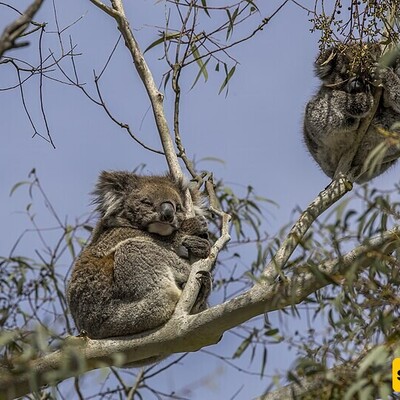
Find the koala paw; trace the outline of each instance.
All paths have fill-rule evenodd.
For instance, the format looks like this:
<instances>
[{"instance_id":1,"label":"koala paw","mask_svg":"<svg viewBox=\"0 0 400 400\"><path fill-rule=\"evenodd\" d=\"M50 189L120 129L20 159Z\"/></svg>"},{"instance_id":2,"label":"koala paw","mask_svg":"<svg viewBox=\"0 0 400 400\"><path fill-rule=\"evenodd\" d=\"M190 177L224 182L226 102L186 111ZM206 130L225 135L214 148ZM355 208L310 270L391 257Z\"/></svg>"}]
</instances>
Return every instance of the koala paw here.
<instances>
[{"instance_id":1,"label":"koala paw","mask_svg":"<svg viewBox=\"0 0 400 400\"><path fill-rule=\"evenodd\" d=\"M212 277L210 272L206 271L199 271L196 277L200 285L200 288L198 296L192 310L192 313L196 313L207 309L207 300L211 291L212 285Z\"/></svg>"},{"instance_id":2,"label":"koala paw","mask_svg":"<svg viewBox=\"0 0 400 400\"><path fill-rule=\"evenodd\" d=\"M189 252L192 255L199 258L206 258L209 256L211 248L210 242L206 239L198 236L189 236L189 235L184 237L182 244Z\"/></svg>"},{"instance_id":3,"label":"koala paw","mask_svg":"<svg viewBox=\"0 0 400 400\"><path fill-rule=\"evenodd\" d=\"M206 239L208 238L208 227L207 220L203 217L192 217L194 218L189 218L183 221L183 222L180 229L181 231L188 235L198 236L203 238Z\"/></svg>"},{"instance_id":4,"label":"koala paw","mask_svg":"<svg viewBox=\"0 0 400 400\"><path fill-rule=\"evenodd\" d=\"M393 70L389 68L385 67L382 66L377 63L372 67L371 74L372 84L377 87L385 87L392 78L394 74Z\"/></svg>"}]
</instances>

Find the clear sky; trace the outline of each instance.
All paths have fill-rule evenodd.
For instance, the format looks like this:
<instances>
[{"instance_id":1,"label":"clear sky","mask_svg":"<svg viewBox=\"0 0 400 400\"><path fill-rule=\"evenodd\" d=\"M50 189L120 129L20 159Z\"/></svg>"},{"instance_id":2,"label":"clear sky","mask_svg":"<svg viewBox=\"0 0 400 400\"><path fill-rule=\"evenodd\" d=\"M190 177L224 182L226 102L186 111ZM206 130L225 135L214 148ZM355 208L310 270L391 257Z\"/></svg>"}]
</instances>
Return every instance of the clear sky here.
<instances>
[{"instance_id":1,"label":"clear sky","mask_svg":"<svg viewBox=\"0 0 400 400\"><path fill-rule=\"evenodd\" d=\"M263 228L272 235L292 219L291 211L296 207L304 208L329 182L308 154L302 140L302 121L305 104L319 84L313 75L312 64L318 50L318 36L309 32L311 26L305 11L290 3L253 39L233 49L231 55L240 62L230 83L228 96L217 94L224 75L210 71L209 81L205 84L200 80L193 90L189 90L197 71L197 66L184 73L182 84L182 136L188 155L197 159L212 157L224 160L224 164L206 161L198 166L208 169L240 191L247 185L252 185L258 193L279 203L279 208L270 207ZM7 255L21 232L30 225L22 212L29 201L26 191L19 190L10 198L9 193L15 183L26 179L30 170L35 167L48 196L59 214L73 222L75 218L90 211L88 196L99 172L104 169L132 169L142 163L146 164L145 172L156 173L166 171L166 164L162 156L150 154L139 146L122 130L109 119L102 109L89 101L78 89L45 79L43 90L43 99L51 133L56 149L38 137L32 138L33 131L23 108L18 90L0 92L1 129L0 162L0 255ZM118 37L114 21L86 1L71 0L65 1L55 0L61 29L83 16L65 35L67 45L69 34L81 55L75 59L80 79L94 96L93 69L100 72ZM160 148L148 101L125 48L121 43L100 83L104 99L116 117L129 125L146 144ZM249 399L261 393L269 384L256 376L245 375L227 367L216 359L203 354L188 356L183 366L161 374L158 385L165 391L181 388L182 378L189 384L211 374L215 377L200 390L190 395L190 399L229 399L242 387L236 399ZM125 2L132 27L143 50L157 38L157 26L164 26L164 2L137 0ZM25 84L25 94L28 107L39 131L45 135L44 123L40 113L39 92L39 77L34 77ZM58 53L52 5L48 0L36 17L36 21L48 21L43 49L45 56L49 54L49 48ZM270 347L266 374L271 374L277 369L289 369L293 358L283 344ZM157 83L167 69L160 47L145 53ZM10 64L0 65L0 89L17 83L17 74ZM232 355L235 349L233 334L227 333L219 344L209 349L220 354ZM31 46L8 54L38 64L37 42ZM398 178L399 166L373 181L374 185L382 188L391 186ZM0 7L0 28L16 17L15 13ZM262 17L267 17L281 2L273 0L262 6ZM168 117L171 122L173 97L167 94L165 101ZM257 370L257 363L251 364L246 355L241 362L241 368ZM20 246L28 253L34 251L28 235ZM42 209L40 217L44 227L54 223ZM29 1L18 1L18 8L22 8ZM66 68L71 72L71 65L66 62ZM252 254L247 254L245 259L251 260Z\"/></svg>"}]
</instances>

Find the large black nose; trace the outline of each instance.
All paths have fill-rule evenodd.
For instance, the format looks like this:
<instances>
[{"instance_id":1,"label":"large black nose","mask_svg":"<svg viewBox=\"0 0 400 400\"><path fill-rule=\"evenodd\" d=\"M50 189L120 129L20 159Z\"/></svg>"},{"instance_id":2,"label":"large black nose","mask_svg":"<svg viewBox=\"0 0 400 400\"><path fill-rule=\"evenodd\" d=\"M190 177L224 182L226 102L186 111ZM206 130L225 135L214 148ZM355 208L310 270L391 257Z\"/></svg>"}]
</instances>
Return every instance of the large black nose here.
<instances>
[{"instance_id":1,"label":"large black nose","mask_svg":"<svg viewBox=\"0 0 400 400\"><path fill-rule=\"evenodd\" d=\"M361 78L357 77L350 78L347 84L347 92L351 94L359 93L365 91L366 89L366 84Z\"/></svg>"},{"instance_id":2,"label":"large black nose","mask_svg":"<svg viewBox=\"0 0 400 400\"><path fill-rule=\"evenodd\" d=\"M175 210L173 204L169 202L165 202L161 204L160 209L161 219L162 221L171 222L174 220Z\"/></svg>"}]
</instances>

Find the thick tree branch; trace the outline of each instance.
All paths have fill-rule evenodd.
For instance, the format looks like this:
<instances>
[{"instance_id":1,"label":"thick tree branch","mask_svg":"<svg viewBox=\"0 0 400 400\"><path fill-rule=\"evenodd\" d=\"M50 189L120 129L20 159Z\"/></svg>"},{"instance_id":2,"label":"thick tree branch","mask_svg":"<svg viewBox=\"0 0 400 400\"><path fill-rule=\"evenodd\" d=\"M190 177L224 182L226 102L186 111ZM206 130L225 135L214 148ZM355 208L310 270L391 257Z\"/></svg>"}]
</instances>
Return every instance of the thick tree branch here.
<instances>
[{"instance_id":1,"label":"thick tree branch","mask_svg":"<svg viewBox=\"0 0 400 400\"><path fill-rule=\"evenodd\" d=\"M28 45L28 42L15 43L16 41L25 31L28 27L32 20L34 16L41 6L44 0L35 0L25 11L20 17L5 28L0 38L0 59L6 51L15 48L22 47Z\"/></svg>"}]
</instances>

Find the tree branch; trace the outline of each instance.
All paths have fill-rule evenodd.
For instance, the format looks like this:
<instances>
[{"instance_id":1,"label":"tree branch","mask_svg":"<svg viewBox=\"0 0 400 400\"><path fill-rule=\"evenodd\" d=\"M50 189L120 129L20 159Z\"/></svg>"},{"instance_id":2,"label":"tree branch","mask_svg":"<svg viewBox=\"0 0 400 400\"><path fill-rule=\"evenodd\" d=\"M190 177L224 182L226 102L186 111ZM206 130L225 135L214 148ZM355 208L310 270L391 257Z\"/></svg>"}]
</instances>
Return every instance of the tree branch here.
<instances>
[{"instance_id":1,"label":"tree branch","mask_svg":"<svg viewBox=\"0 0 400 400\"><path fill-rule=\"evenodd\" d=\"M295 270L291 276L271 283L262 278L251 289L235 298L193 316L184 312L188 307L184 305L187 298L183 297L177 310L169 321L160 329L131 337L114 339L91 340L85 337L73 337L67 338L62 349L33 360L12 360L14 368L10 371L3 368L0 377L0 393L4 393L7 400L25 394L46 384L55 384L59 381L100 367L130 363L156 356L165 356L179 352L195 351L201 348L218 342L224 332L258 315L300 303L315 291L332 283L334 276L345 274L350 267L356 266L360 269L368 267L376 258L372 250L376 249L385 254L389 254L399 247L400 227L397 227L367 241L341 257L324 263L318 267L317 273L306 268ZM212 248L212 260L229 237L225 223L224 231L226 234L221 237ZM196 270L207 267L201 261L194 264L194 270L187 285L195 285ZM287 246L291 248L294 243L288 242Z\"/></svg>"},{"instance_id":2,"label":"tree branch","mask_svg":"<svg viewBox=\"0 0 400 400\"><path fill-rule=\"evenodd\" d=\"M273 282L278 276L282 274L282 270L285 266L291 255L306 233L318 216L320 215L330 207L348 192L352 189L352 183L342 176L339 179L333 180L329 186L320 193L301 215L296 223L292 228L281 246L275 255L265 268L263 274L263 278L269 282Z\"/></svg>"},{"instance_id":3,"label":"tree branch","mask_svg":"<svg viewBox=\"0 0 400 400\"><path fill-rule=\"evenodd\" d=\"M112 0L112 8L108 7L98 0L90 0L91 2L116 20L119 29L125 41L126 46L130 52L136 69L144 85L150 100L155 120L170 171L174 177L179 178L183 176L178 160L168 125L163 106L163 102L164 96L158 89L155 83L151 72L146 62L138 44L130 28L124 9L122 0Z\"/></svg>"},{"instance_id":4,"label":"tree branch","mask_svg":"<svg viewBox=\"0 0 400 400\"><path fill-rule=\"evenodd\" d=\"M41 6L44 0L35 0L25 11L20 17L5 28L0 38L0 59L6 51L15 48L22 47L28 45L28 42L16 43L16 40L21 37L21 36L28 27L32 20L34 16Z\"/></svg>"}]
</instances>

